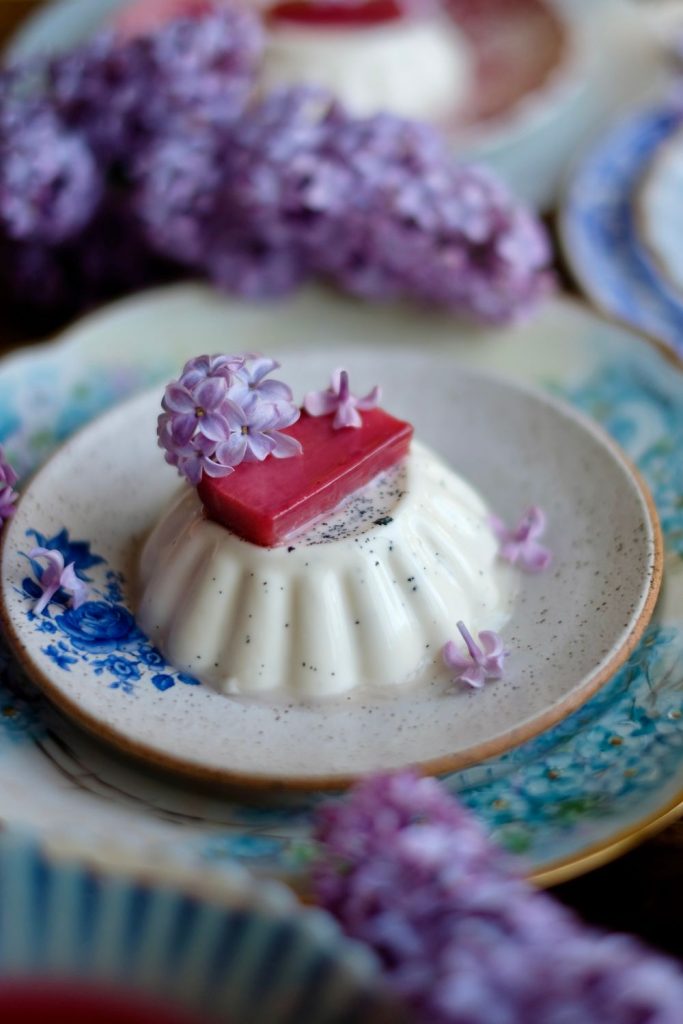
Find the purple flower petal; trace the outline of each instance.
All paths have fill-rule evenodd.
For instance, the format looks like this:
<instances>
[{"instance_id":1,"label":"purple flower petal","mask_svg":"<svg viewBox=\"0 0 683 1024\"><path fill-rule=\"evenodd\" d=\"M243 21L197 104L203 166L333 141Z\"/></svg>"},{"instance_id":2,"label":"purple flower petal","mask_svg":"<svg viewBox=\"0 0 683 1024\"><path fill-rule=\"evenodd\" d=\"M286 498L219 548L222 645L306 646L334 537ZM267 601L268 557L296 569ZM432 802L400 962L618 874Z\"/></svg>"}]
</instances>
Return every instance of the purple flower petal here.
<instances>
[{"instance_id":1,"label":"purple flower petal","mask_svg":"<svg viewBox=\"0 0 683 1024\"><path fill-rule=\"evenodd\" d=\"M271 454L274 448L274 443L270 436L261 432L250 432L247 436L247 447L244 457L244 461L263 461Z\"/></svg>"},{"instance_id":2,"label":"purple flower petal","mask_svg":"<svg viewBox=\"0 0 683 1024\"><path fill-rule=\"evenodd\" d=\"M169 425L168 430L172 439L173 444L180 447L184 447L188 445L197 427L197 416L193 413L191 414L178 414L174 416Z\"/></svg>"},{"instance_id":3,"label":"purple flower petal","mask_svg":"<svg viewBox=\"0 0 683 1024\"><path fill-rule=\"evenodd\" d=\"M519 561L526 572L533 573L538 573L547 569L552 561L552 554L547 548L529 540L526 544L521 547L519 554Z\"/></svg>"},{"instance_id":4,"label":"purple flower petal","mask_svg":"<svg viewBox=\"0 0 683 1024\"><path fill-rule=\"evenodd\" d=\"M233 466L239 465L244 459L247 448L247 436L240 431L230 434L229 438L217 446L215 454L215 459L220 465Z\"/></svg>"},{"instance_id":5,"label":"purple flower petal","mask_svg":"<svg viewBox=\"0 0 683 1024\"><path fill-rule=\"evenodd\" d=\"M190 414L195 413L197 403L192 393L185 387L177 383L170 383L166 389L164 396L164 407L167 411L175 413Z\"/></svg>"},{"instance_id":6,"label":"purple flower petal","mask_svg":"<svg viewBox=\"0 0 683 1024\"><path fill-rule=\"evenodd\" d=\"M307 393L304 398L304 408L309 415L316 417L328 415L336 411L337 405L337 396L329 390L313 392Z\"/></svg>"},{"instance_id":7,"label":"purple flower petal","mask_svg":"<svg viewBox=\"0 0 683 1024\"><path fill-rule=\"evenodd\" d=\"M226 440L230 432L230 426L226 416L216 412L212 412L200 417L198 424L198 428L201 434L206 438L213 441L218 442Z\"/></svg>"},{"instance_id":8,"label":"purple flower petal","mask_svg":"<svg viewBox=\"0 0 683 1024\"><path fill-rule=\"evenodd\" d=\"M194 389L193 394L195 405L207 413L217 410L227 393L227 384L224 377L207 377L198 383Z\"/></svg>"},{"instance_id":9,"label":"purple flower petal","mask_svg":"<svg viewBox=\"0 0 683 1024\"><path fill-rule=\"evenodd\" d=\"M71 604L74 609L78 609L87 599L90 589L88 585L77 576L74 563L71 563L66 567L61 575L60 583L62 588L72 596Z\"/></svg>"},{"instance_id":10,"label":"purple flower petal","mask_svg":"<svg viewBox=\"0 0 683 1024\"><path fill-rule=\"evenodd\" d=\"M277 431L270 431L268 434L269 439L273 442L271 453L274 457L280 459L298 456L303 453L303 448L300 442L295 438Z\"/></svg>"}]
</instances>

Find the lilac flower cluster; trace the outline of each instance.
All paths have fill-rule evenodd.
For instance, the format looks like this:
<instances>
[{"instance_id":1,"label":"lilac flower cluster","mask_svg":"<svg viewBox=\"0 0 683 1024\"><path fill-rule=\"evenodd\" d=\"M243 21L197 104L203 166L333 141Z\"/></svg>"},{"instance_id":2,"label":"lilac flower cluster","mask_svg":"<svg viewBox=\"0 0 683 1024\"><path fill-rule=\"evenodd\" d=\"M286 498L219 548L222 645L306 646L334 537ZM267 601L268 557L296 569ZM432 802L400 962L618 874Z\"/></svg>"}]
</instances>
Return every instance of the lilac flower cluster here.
<instances>
[{"instance_id":1,"label":"lilac flower cluster","mask_svg":"<svg viewBox=\"0 0 683 1024\"><path fill-rule=\"evenodd\" d=\"M542 224L483 169L459 166L436 130L386 114L364 119L352 117L325 92L293 87L252 103L263 47L261 21L252 10L209 1L141 36L104 32L68 54L35 62L4 75L22 80L22 90L3 88L0 97L0 282L14 299L41 302L68 314L78 306L170 276L200 272L231 292L253 297L284 295L313 274L322 276L354 294L370 299L406 297L494 323L512 320L529 310L550 285L550 246Z\"/></svg>"},{"instance_id":2,"label":"lilac flower cluster","mask_svg":"<svg viewBox=\"0 0 683 1024\"><path fill-rule=\"evenodd\" d=\"M0 528L14 513L14 508L17 498L17 494L14 488L18 478L16 473L8 461L1 445L0 448Z\"/></svg>"},{"instance_id":3,"label":"lilac flower cluster","mask_svg":"<svg viewBox=\"0 0 683 1024\"><path fill-rule=\"evenodd\" d=\"M135 168L171 126L179 139L192 138L194 132L223 129L245 109L261 56L262 36L259 18L244 7L207 3L202 16L179 17L150 35L129 39L106 32L63 56L20 64L0 75L0 284L5 300L42 328L106 298L180 274L171 251L159 254L146 242L131 196Z\"/></svg>"},{"instance_id":4,"label":"lilac flower cluster","mask_svg":"<svg viewBox=\"0 0 683 1024\"><path fill-rule=\"evenodd\" d=\"M518 877L503 853L492 848L475 820L436 781L405 774L372 779L359 785L347 799L321 809L317 832L322 854L313 871L317 900L335 915L350 935L371 945L381 959L389 984L421 1021L431 1024L622 1024L626 1021L669 1024L679 1021L683 996L683 971L628 937L600 933L582 925L571 913Z\"/></svg>"},{"instance_id":5,"label":"lilac flower cluster","mask_svg":"<svg viewBox=\"0 0 683 1024\"><path fill-rule=\"evenodd\" d=\"M241 115L249 97L262 54L262 35L258 19L244 6L210 5L202 16L181 16L161 26L155 32L123 40L114 32L100 34L81 47L51 62L49 69L50 95L58 113L69 127L79 131L98 155L128 170L140 150L150 140L171 129L187 139L197 130L224 127Z\"/></svg>"},{"instance_id":6,"label":"lilac flower cluster","mask_svg":"<svg viewBox=\"0 0 683 1024\"><path fill-rule=\"evenodd\" d=\"M213 478L228 476L242 461L263 461L269 456L287 458L300 454L302 449L299 441L280 431L298 421L300 411L293 401L291 389L283 382L266 378L279 365L276 361L259 356L204 355L192 359L186 364L179 379L166 387L162 402L163 411L158 420L158 442L165 451L165 460L194 486L198 485L204 473Z\"/></svg>"},{"instance_id":7,"label":"lilac flower cluster","mask_svg":"<svg viewBox=\"0 0 683 1024\"><path fill-rule=\"evenodd\" d=\"M5 75L0 83L0 89L6 89L5 100L0 106L0 229L7 238L23 242L41 242L54 245L74 237L90 221L101 197L103 183L90 149L78 135L67 131L50 108L31 98L19 98L13 95L11 76Z\"/></svg>"},{"instance_id":8,"label":"lilac flower cluster","mask_svg":"<svg viewBox=\"0 0 683 1024\"><path fill-rule=\"evenodd\" d=\"M505 322L526 312L550 286L550 245L543 226L529 211L517 204L493 175L481 168L459 166L436 130L385 113L365 120L350 116L323 91L300 87L277 92L249 110L222 142L214 137L195 143L194 159L201 159L201 169L189 194L174 188L186 157L169 143L156 156L167 163L165 176L153 162L142 170L138 210L149 231L150 242L163 251L182 252L189 216L204 242L189 249L188 264L231 290L248 295L273 295L290 289L310 274L322 274L353 294L370 299L404 296L445 307L487 322ZM215 197L206 207L206 195Z\"/></svg>"}]
</instances>

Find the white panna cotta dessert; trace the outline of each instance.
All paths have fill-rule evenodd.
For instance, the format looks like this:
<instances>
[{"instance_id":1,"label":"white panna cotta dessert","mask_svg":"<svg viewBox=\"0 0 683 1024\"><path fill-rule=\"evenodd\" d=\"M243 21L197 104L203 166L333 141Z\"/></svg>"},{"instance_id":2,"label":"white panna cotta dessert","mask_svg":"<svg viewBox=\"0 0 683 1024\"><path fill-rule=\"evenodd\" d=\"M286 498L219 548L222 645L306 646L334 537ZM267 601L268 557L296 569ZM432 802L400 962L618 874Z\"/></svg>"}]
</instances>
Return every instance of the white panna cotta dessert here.
<instances>
[{"instance_id":1,"label":"white panna cotta dessert","mask_svg":"<svg viewBox=\"0 0 683 1024\"><path fill-rule=\"evenodd\" d=\"M169 661L225 694L267 695L300 700L371 690L392 691L433 675L445 641L453 635L456 621L466 621L472 632L500 628L509 617L514 594L513 573L500 559L487 507L477 492L423 445L413 442L409 455L274 548L252 543L208 518L195 490L186 488L145 542L140 561L138 623Z\"/></svg>"},{"instance_id":2,"label":"white panna cotta dessert","mask_svg":"<svg viewBox=\"0 0 683 1024\"><path fill-rule=\"evenodd\" d=\"M284 3L273 7L267 21L267 42L261 82L264 91L302 83L329 89L354 115L365 116L384 111L407 117L432 121L443 121L462 108L469 95L473 77L473 64L467 40L447 15L410 16L392 3L380 1L376 3L335 5L321 16L316 14L316 4Z\"/></svg>"}]
</instances>

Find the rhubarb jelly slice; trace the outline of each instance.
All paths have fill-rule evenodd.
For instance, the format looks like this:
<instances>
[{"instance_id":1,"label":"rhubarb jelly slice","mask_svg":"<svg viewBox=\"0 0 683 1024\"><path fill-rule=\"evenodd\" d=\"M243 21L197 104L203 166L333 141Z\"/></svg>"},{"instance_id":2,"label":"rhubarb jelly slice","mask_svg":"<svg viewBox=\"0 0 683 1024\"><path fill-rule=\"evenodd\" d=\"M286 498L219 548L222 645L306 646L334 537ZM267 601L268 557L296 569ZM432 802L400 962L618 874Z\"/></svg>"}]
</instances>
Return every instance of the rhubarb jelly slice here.
<instances>
[{"instance_id":1,"label":"rhubarb jelly slice","mask_svg":"<svg viewBox=\"0 0 683 1024\"><path fill-rule=\"evenodd\" d=\"M337 28L346 29L371 27L402 19L404 15L403 5L395 0L361 0L355 3L350 3L346 0L326 0L322 2L314 0L284 0L267 8L267 17L273 22L287 24L301 25L312 28Z\"/></svg>"},{"instance_id":2,"label":"rhubarb jelly slice","mask_svg":"<svg viewBox=\"0 0 683 1024\"><path fill-rule=\"evenodd\" d=\"M218 480L204 476L197 490L209 517L245 539L259 545L270 547L284 543L289 535L334 507L407 454L413 433L412 426L393 417L379 408L363 413L362 427L334 429L332 416L312 417L303 412L299 421L284 432L298 439L303 447L303 455L280 460L271 457L260 463L242 463L233 474Z\"/></svg>"}]
</instances>

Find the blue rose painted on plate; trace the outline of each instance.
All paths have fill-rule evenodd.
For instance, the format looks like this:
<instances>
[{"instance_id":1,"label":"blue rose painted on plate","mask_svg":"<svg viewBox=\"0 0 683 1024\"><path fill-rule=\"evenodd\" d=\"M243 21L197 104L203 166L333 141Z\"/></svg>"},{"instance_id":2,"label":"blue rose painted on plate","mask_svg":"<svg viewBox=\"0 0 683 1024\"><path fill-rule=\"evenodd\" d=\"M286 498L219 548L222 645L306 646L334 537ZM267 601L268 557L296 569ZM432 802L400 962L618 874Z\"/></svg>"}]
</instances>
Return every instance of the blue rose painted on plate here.
<instances>
[{"instance_id":1,"label":"blue rose painted on plate","mask_svg":"<svg viewBox=\"0 0 683 1024\"><path fill-rule=\"evenodd\" d=\"M32 610L41 591L35 580L28 577L23 580L21 591L27 600L26 614L35 624L36 631L52 639L41 647L41 651L56 667L65 672L73 672L80 662L88 662L96 674L108 682L109 687L131 696L137 685L150 683L162 694L179 683L186 685L200 685L195 678L171 668L160 653L137 626L134 616L123 604L123 588L125 581L122 574L108 568L105 559L92 552L88 541L73 540L65 528L49 539L35 529L27 530L27 537L35 539L36 544L58 551L63 555L65 563L73 561L80 576L92 583L89 599L77 609L69 607L66 595L58 592L42 615L36 616ZM40 578L41 566L30 560L35 575ZM94 576L85 576L86 571L94 570ZM95 577L101 577L101 587Z\"/></svg>"}]
</instances>

